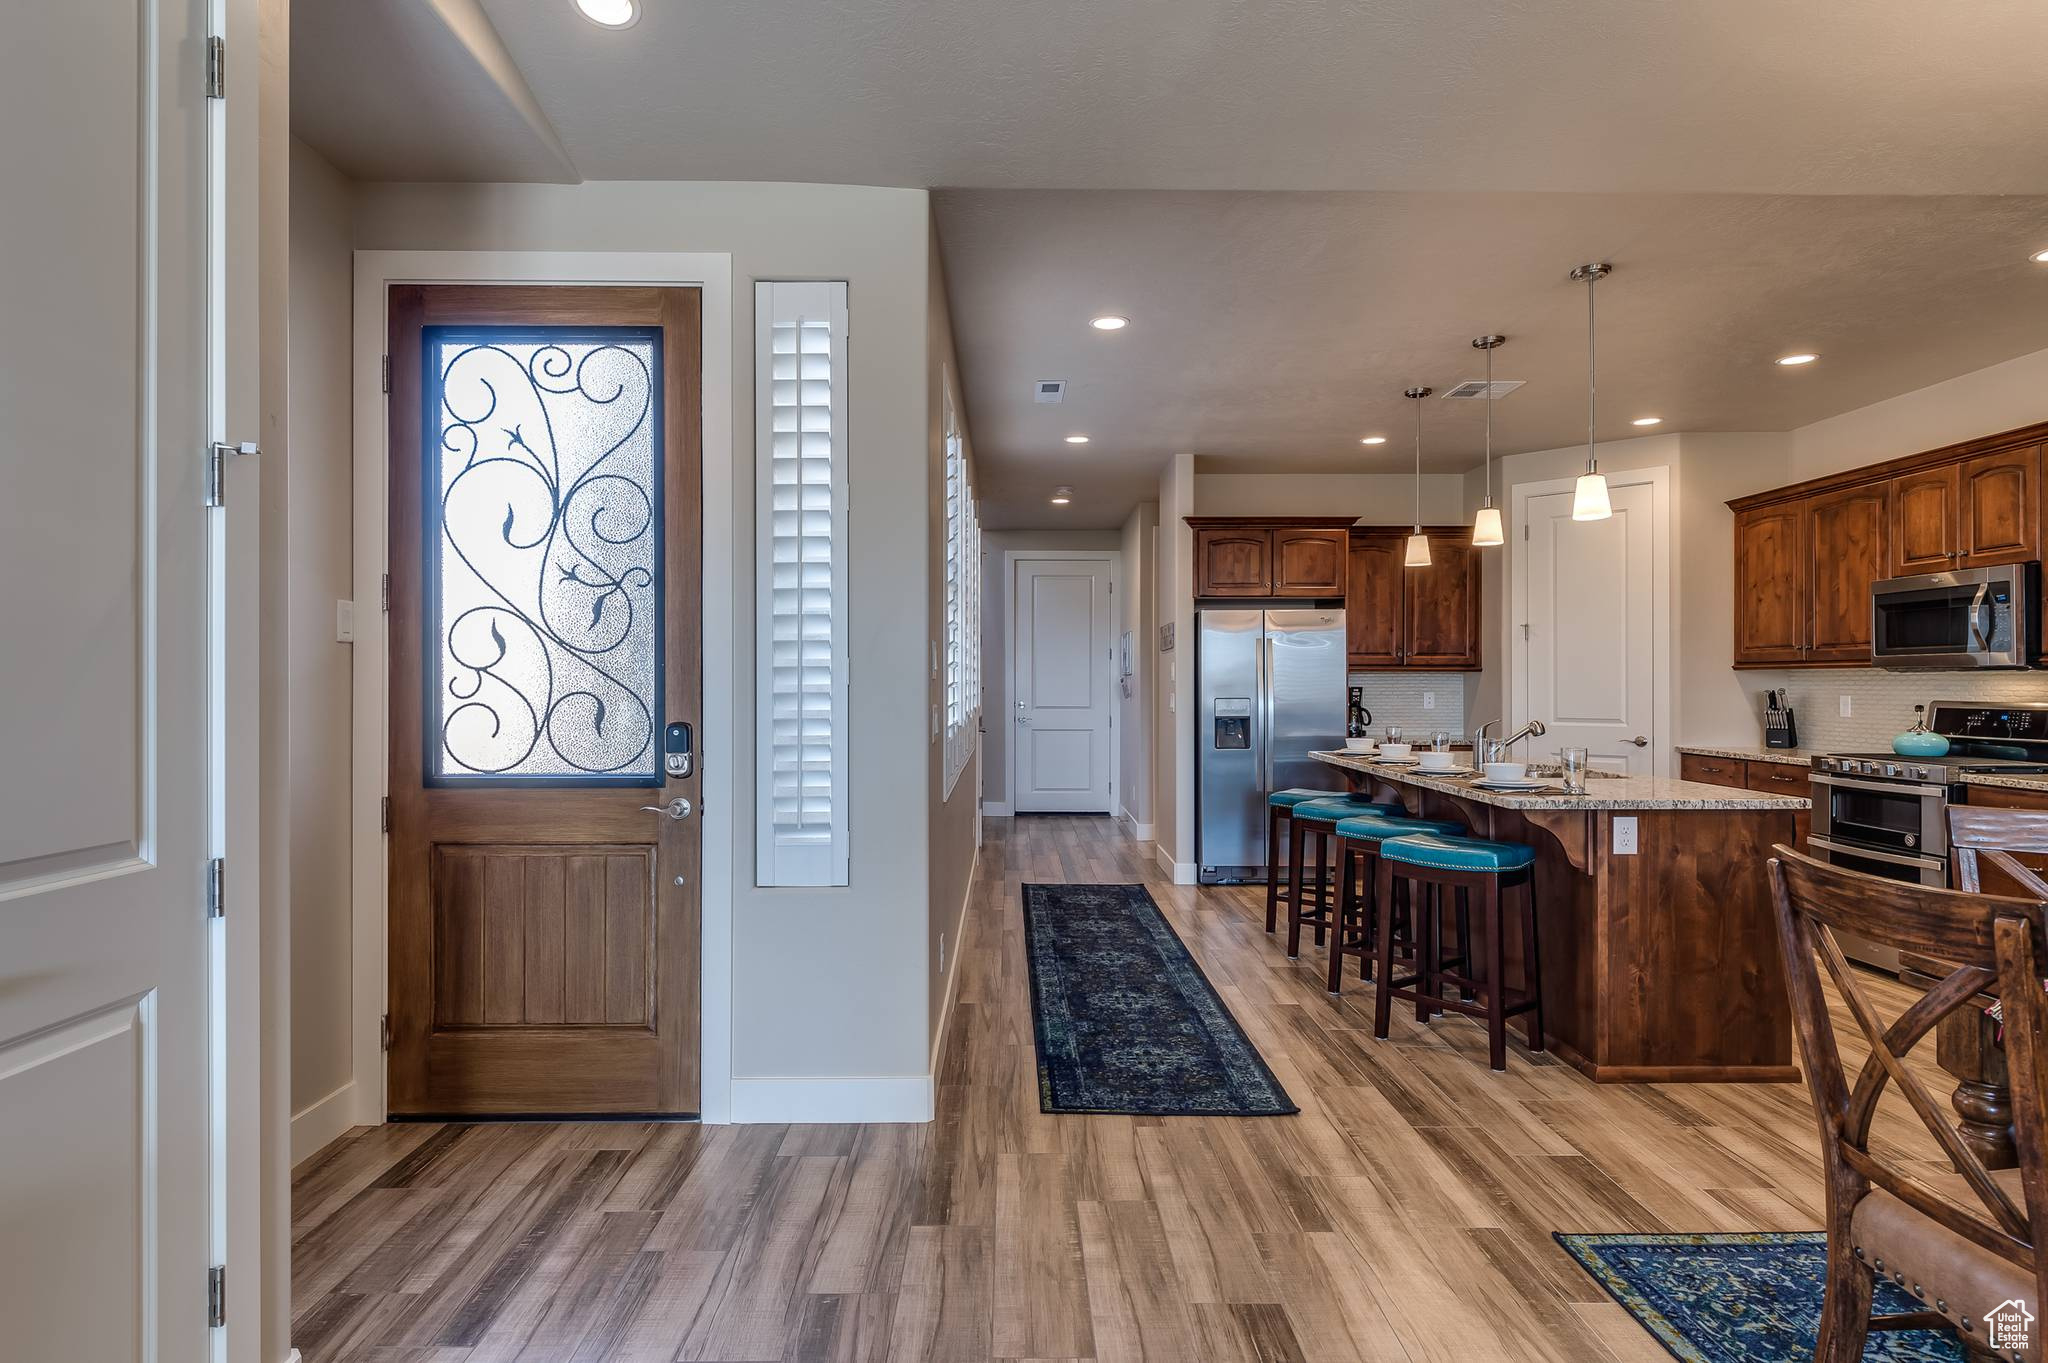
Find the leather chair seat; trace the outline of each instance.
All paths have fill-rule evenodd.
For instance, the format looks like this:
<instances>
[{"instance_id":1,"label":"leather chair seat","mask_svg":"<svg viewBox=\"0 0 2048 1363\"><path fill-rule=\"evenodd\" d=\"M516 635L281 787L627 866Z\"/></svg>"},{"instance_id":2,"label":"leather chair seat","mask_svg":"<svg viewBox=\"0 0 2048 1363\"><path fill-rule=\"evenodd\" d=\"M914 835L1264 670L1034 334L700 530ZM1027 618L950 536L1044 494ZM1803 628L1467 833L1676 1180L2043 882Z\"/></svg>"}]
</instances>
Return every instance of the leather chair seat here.
<instances>
[{"instance_id":1,"label":"leather chair seat","mask_svg":"<svg viewBox=\"0 0 2048 1363\"><path fill-rule=\"evenodd\" d=\"M1405 814L1405 809L1398 805L1368 802L1362 799L1326 799L1315 801L1306 801L1292 807L1289 816L1301 824L1323 824L1332 825L1345 819L1366 816L1400 817Z\"/></svg>"},{"instance_id":2,"label":"leather chair seat","mask_svg":"<svg viewBox=\"0 0 2048 1363\"><path fill-rule=\"evenodd\" d=\"M1321 790L1306 788L1291 788L1270 792L1268 799L1269 805L1288 808L1298 804L1313 801L1343 800L1348 798L1347 792L1340 790Z\"/></svg>"},{"instance_id":3,"label":"leather chair seat","mask_svg":"<svg viewBox=\"0 0 2048 1363\"><path fill-rule=\"evenodd\" d=\"M1463 833L1463 826L1455 822L1387 816L1369 815L1343 819L1336 824L1335 831L1339 837L1379 842L1391 838L1428 833L1445 834Z\"/></svg>"},{"instance_id":4,"label":"leather chair seat","mask_svg":"<svg viewBox=\"0 0 2048 1363\"><path fill-rule=\"evenodd\" d=\"M1535 858L1534 849L1524 844L1498 842L1476 838L1427 833L1391 839L1382 843L1379 854L1384 861L1444 870L1500 873L1524 868L1532 864Z\"/></svg>"},{"instance_id":5,"label":"leather chair seat","mask_svg":"<svg viewBox=\"0 0 2048 1363\"><path fill-rule=\"evenodd\" d=\"M1857 1205L1851 1217L1851 1241L1866 1266L1901 1287L1927 1309L1936 1310L1955 1323L1965 1338L1984 1348L1987 1340L1986 1315L2008 1301L2018 1301L2038 1317L2042 1311L2032 1276L2009 1261L1929 1219L1889 1192L1874 1188ZM1994 1171L1992 1176L2019 1208L2027 1206L2018 1169ZM2037 1319L2028 1328L2029 1347L2017 1356L2031 1362L2042 1357L2040 1342L2044 1321ZM2015 1356L2003 1347L1997 1353L2001 1359Z\"/></svg>"}]
</instances>

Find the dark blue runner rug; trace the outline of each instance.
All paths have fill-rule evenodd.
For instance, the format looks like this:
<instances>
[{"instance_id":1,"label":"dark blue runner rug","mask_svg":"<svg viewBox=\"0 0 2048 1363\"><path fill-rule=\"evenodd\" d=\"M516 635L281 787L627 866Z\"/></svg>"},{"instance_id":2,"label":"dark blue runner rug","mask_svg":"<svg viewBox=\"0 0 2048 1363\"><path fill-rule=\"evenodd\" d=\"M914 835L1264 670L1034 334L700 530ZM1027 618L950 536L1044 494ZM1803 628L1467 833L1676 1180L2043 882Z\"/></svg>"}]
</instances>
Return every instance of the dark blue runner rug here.
<instances>
[{"instance_id":1,"label":"dark blue runner rug","mask_svg":"<svg viewBox=\"0 0 2048 1363\"><path fill-rule=\"evenodd\" d=\"M1675 1357L1687 1363L1809 1363L1815 1354L1826 1276L1826 1239L1822 1232L1703 1234L1556 1234L1557 1241ZM1863 1363L1960 1363L1966 1356L1953 1335L1941 1331L1913 1330L1870 1334ZM1926 1309L1896 1285L1878 1280L1873 1314L1892 1315Z\"/></svg>"},{"instance_id":2,"label":"dark blue runner rug","mask_svg":"<svg viewBox=\"0 0 2048 1363\"><path fill-rule=\"evenodd\" d=\"M1057 1113L1242 1116L1289 1115L1298 1110L1141 885L1025 885L1023 901L1042 1111Z\"/></svg>"}]
</instances>

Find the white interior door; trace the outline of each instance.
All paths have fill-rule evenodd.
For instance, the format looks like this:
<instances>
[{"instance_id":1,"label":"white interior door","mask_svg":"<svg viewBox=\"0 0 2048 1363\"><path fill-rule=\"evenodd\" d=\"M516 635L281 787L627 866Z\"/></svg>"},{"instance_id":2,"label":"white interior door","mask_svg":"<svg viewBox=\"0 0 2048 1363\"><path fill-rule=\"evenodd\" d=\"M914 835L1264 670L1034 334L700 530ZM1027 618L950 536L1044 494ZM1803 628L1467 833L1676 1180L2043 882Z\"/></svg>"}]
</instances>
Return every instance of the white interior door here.
<instances>
[{"instance_id":1,"label":"white interior door","mask_svg":"<svg viewBox=\"0 0 2048 1363\"><path fill-rule=\"evenodd\" d=\"M1113 690L1110 684L1110 560L1017 560L1015 565L1014 624L1013 764L1016 812L1111 812Z\"/></svg>"},{"instance_id":2,"label":"white interior door","mask_svg":"<svg viewBox=\"0 0 2048 1363\"><path fill-rule=\"evenodd\" d=\"M1549 760L1563 746L1586 746L1596 767L1639 775L1652 774L1665 742L1657 732L1656 669L1660 652L1657 489L1650 483L1610 480L1613 516L1601 521L1573 521L1571 491L1529 497L1526 503L1522 602L1526 627L1520 649L1518 720L1539 719L1549 728L1545 736L1528 741L1532 760Z\"/></svg>"},{"instance_id":3,"label":"white interior door","mask_svg":"<svg viewBox=\"0 0 2048 1363\"><path fill-rule=\"evenodd\" d=\"M0 184L0 236L8 255L0 309L0 628L5 630L5 703L0 709L0 1193L0 1351L10 1363L148 1360L182 1363L206 1357L209 1227L209 958L215 939L203 907L208 858L208 512L203 505L202 454L209 431L206 6L196 0L73 0L10 7L11 34L0 54Z\"/></svg>"}]
</instances>

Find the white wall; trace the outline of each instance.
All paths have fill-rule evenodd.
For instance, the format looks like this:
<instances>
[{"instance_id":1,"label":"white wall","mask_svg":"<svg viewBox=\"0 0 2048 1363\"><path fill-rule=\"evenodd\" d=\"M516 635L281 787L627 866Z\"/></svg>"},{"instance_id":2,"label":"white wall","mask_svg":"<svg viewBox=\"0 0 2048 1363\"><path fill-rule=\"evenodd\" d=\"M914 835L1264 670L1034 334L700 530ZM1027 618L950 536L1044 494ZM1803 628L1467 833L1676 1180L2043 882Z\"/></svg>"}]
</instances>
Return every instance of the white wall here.
<instances>
[{"instance_id":1,"label":"white wall","mask_svg":"<svg viewBox=\"0 0 2048 1363\"><path fill-rule=\"evenodd\" d=\"M1159 527L1156 552L1154 722L1154 825L1158 853L1181 883L1193 883L1196 868L1194 863L1193 736L1192 718L1195 689L1193 662L1193 536L1184 519L1195 512L1195 455L1184 453L1171 456L1162 472L1158 505ZM1175 645L1170 651L1158 648L1157 628L1172 625Z\"/></svg>"},{"instance_id":2,"label":"white wall","mask_svg":"<svg viewBox=\"0 0 2048 1363\"><path fill-rule=\"evenodd\" d=\"M1197 473L1194 479L1194 509L1189 515L1353 515L1366 524L1412 524L1414 517L1417 489L1414 476L1393 474L1285 474L1263 475ZM1421 479L1421 519L1423 524L1452 524L1464 519L1465 474L1425 474Z\"/></svg>"},{"instance_id":3,"label":"white wall","mask_svg":"<svg viewBox=\"0 0 2048 1363\"><path fill-rule=\"evenodd\" d=\"M997 814L1008 813L1011 743L1013 723L1009 682L1012 640L1008 615L1014 556L1026 553L1041 554L1074 551L1117 551L1122 543L1118 530L1040 530L991 530L984 533L985 585L983 619L985 737L982 758L981 787L983 801Z\"/></svg>"},{"instance_id":4,"label":"white wall","mask_svg":"<svg viewBox=\"0 0 2048 1363\"><path fill-rule=\"evenodd\" d=\"M1141 836L1148 836L1152 824L1153 676L1155 657L1154 547L1158 528L1158 505L1148 502L1135 507L1120 532L1120 580L1117 613L1119 636L1129 633L1131 677L1119 683L1118 704L1120 811Z\"/></svg>"},{"instance_id":5,"label":"white wall","mask_svg":"<svg viewBox=\"0 0 2048 1363\"><path fill-rule=\"evenodd\" d=\"M736 781L728 826L735 865L732 1054L736 1108L744 1114L782 1111L808 1094L847 1093L847 1080L877 1080L867 1091L901 1093L929 1075L928 877L930 560L926 527L929 486L929 203L924 191L766 183L612 182L570 186L382 184L359 189L357 246L372 249L730 252L733 259L733 334L706 341L733 347L733 504L706 510L732 519L735 647L728 660L735 699L733 734L704 734L704 762L729 762ZM851 884L843 888L754 888L754 517L753 284L763 278L842 278L851 284L850 730Z\"/></svg>"},{"instance_id":6,"label":"white wall","mask_svg":"<svg viewBox=\"0 0 2048 1363\"><path fill-rule=\"evenodd\" d=\"M296 140L290 147L290 225L287 462L290 473L285 516L290 542L287 705L291 768L289 791L291 959L291 1108L300 1114L352 1082L352 958L350 834L351 649L335 640L335 603L352 595L352 450L351 344L353 187L319 152ZM347 1117L345 1100L337 1103L333 1122Z\"/></svg>"}]
</instances>

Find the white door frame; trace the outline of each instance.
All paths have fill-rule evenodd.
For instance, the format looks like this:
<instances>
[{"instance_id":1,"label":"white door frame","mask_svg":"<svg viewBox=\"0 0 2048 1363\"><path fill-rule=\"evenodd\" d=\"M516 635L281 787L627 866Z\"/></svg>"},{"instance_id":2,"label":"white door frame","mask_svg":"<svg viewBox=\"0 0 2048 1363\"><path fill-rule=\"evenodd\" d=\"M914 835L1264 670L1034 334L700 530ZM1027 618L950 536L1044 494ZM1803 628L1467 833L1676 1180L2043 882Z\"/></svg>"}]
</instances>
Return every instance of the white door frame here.
<instances>
[{"instance_id":1,"label":"white door frame","mask_svg":"<svg viewBox=\"0 0 2048 1363\"><path fill-rule=\"evenodd\" d=\"M1659 776L1671 775L1675 737L1673 704L1672 643L1676 598L1671 577L1674 554L1670 467L1661 465L1608 471L1609 486L1649 485L1652 489L1652 599L1654 615L1652 634L1652 693L1651 772ZM1519 627L1528 612L1527 553L1517 551L1527 544L1528 506L1530 499L1574 491L1575 477L1513 485L1509 490L1509 523L1506 529L1508 557L1509 609L1503 624L1511 670L1503 698L1507 711L1506 732L1512 732L1528 719L1528 643Z\"/></svg>"},{"instance_id":2,"label":"white door frame","mask_svg":"<svg viewBox=\"0 0 2048 1363\"><path fill-rule=\"evenodd\" d=\"M355 251L353 343L354 596L361 603L353 661L354 724L352 773L353 1077L352 1124L382 1124L387 1110L380 1020L386 1011L387 873L382 817L388 749L386 615L366 606L381 599L387 560L387 417L382 383L388 290L392 284L602 284L701 288L702 292L702 486L703 708L698 732L729 735L733 726L734 675L709 661L740 657L735 648L734 587L751 568L737 561L732 518L721 513L734 504L732 258L728 252ZM701 905L700 1120L709 1125L731 1121L732 936L734 852L734 764L748 748L733 748L704 772Z\"/></svg>"},{"instance_id":3,"label":"white door frame","mask_svg":"<svg viewBox=\"0 0 2048 1363\"><path fill-rule=\"evenodd\" d=\"M1121 799L1120 736L1115 727L1117 691L1115 669L1117 603L1115 593L1120 586L1121 550L1086 550L1018 549L1004 551L1005 636L1002 642L1005 658L1005 713L1001 721L1008 726L1003 814L1012 815L1016 808L1017 728L1014 718L1016 706L1016 588L1017 566L1027 561L1084 561L1109 563L1110 576L1110 646L1102 662L1110 705L1111 724L1110 761L1110 809L1104 812L1114 819Z\"/></svg>"}]
</instances>

